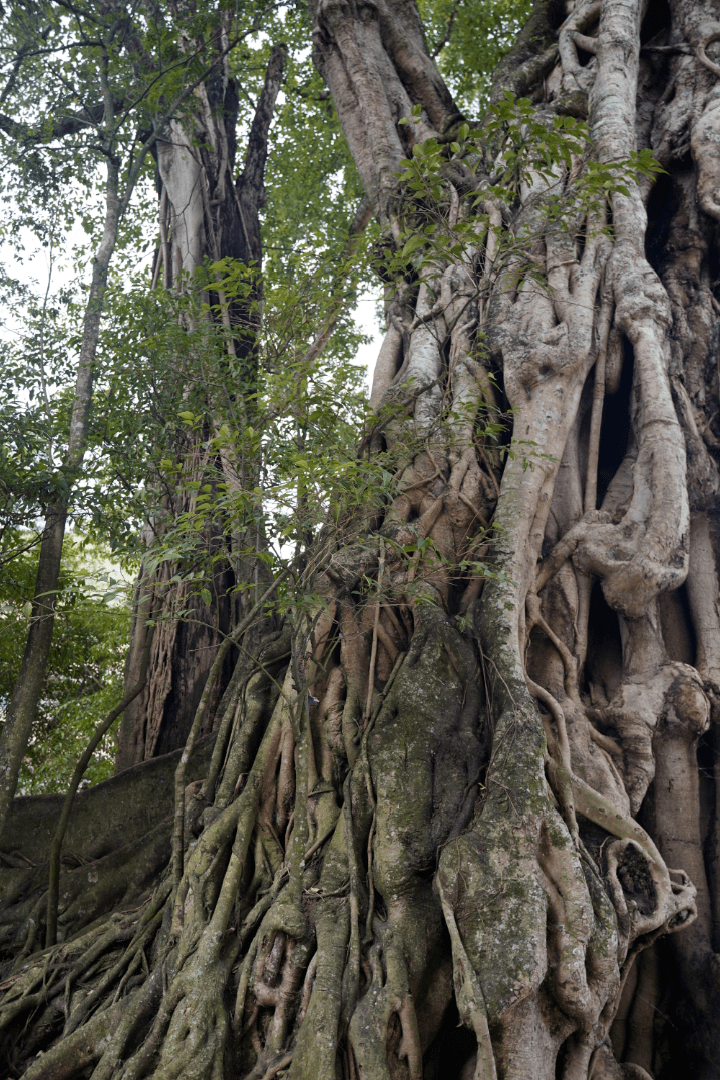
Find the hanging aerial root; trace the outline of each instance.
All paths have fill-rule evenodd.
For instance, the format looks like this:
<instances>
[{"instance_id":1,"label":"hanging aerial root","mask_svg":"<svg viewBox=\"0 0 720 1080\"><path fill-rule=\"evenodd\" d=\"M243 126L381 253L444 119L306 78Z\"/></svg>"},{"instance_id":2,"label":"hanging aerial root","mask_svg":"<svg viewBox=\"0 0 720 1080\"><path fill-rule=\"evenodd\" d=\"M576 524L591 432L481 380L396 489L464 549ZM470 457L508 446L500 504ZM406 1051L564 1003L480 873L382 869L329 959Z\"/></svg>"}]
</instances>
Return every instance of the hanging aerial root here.
<instances>
[{"instance_id":1,"label":"hanging aerial root","mask_svg":"<svg viewBox=\"0 0 720 1080\"><path fill-rule=\"evenodd\" d=\"M474 1080L496 1080L497 1072L489 1029L487 1011L481 986L468 957L460 935L454 913L442 884L442 873L435 878L441 901L443 913L451 940L453 963L453 976L456 1002L461 1019L476 1034L478 1049Z\"/></svg>"},{"instance_id":2,"label":"hanging aerial root","mask_svg":"<svg viewBox=\"0 0 720 1080\"><path fill-rule=\"evenodd\" d=\"M558 731L557 742L544 715L543 720L549 752L547 762L551 783L566 823L574 840L578 842L579 836L571 781L568 778L572 773L570 748L564 713L558 702L550 693L526 676L526 680L530 693L546 705L555 720ZM555 768L556 763L562 767Z\"/></svg>"},{"instance_id":3,"label":"hanging aerial root","mask_svg":"<svg viewBox=\"0 0 720 1080\"><path fill-rule=\"evenodd\" d=\"M244 619L226 637L219 648L207 678L184 749L176 770L175 781L175 808L173 832L173 883L178 888L183 877L185 842L184 834L185 812L185 794L187 766L216 682L230 648L238 642L282 582L292 574L293 570L291 565L285 569L264 592Z\"/></svg>"}]
</instances>

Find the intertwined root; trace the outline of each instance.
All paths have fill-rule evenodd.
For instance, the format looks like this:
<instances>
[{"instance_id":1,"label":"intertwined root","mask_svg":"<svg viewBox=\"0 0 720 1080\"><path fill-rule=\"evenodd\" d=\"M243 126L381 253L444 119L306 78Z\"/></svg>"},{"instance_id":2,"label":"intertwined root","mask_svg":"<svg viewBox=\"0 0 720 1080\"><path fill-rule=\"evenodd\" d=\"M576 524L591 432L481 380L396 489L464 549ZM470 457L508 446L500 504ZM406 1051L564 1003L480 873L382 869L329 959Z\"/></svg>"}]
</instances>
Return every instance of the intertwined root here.
<instances>
[{"instance_id":1,"label":"intertwined root","mask_svg":"<svg viewBox=\"0 0 720 1080\"><path fill-rule=\"evenodd\" d=\"M475 1037L478 1050L466 1066L478 1079L523 1077L539 1037L553 1062L563 1048L566 1078L597 1072L628 965L643 946L694 917L694 889L683 875L669 872L651 839L626 811L567 769L555 713L541 719L521 684L504 685L491 665L485 673L496 699L507 701L487 754L486 705L476 651L436 605L415 603L411 628L376 600L363 615L340 597L314 624L303 663L315 704L306 713L290 665L282 677L246 683L246 714L234 737L256 747L239 793L225 805L224 778L218 778L214 808L205 807L196 780L188 786L184 875L174 890L169 876L139 913L109 920L31 961L6 989L0 1020L10 1034L37 1007L45 1009L45 1039L66 1035L29 1069L34 1080L75 1074L74 1062L96 1065L98 1077L214 1078L223 1076L229 1060L238 1074L257 1080L288 1070L289 1077L333 1076L338 1061L346 1076L421 1080L452 1008ZM674 718L694 715L693 681L679 668L671 685ZM298 747L308 754L305 839L298 850L299 781ZM403 570L389 559L381 571L396 581ZM368 695L370 663L383 674ZM357 687L342 703L337 686ZM351 629L366 617L366 636ZM225 769L238 755L228 745Z\"/></svg>"}]
</instances>

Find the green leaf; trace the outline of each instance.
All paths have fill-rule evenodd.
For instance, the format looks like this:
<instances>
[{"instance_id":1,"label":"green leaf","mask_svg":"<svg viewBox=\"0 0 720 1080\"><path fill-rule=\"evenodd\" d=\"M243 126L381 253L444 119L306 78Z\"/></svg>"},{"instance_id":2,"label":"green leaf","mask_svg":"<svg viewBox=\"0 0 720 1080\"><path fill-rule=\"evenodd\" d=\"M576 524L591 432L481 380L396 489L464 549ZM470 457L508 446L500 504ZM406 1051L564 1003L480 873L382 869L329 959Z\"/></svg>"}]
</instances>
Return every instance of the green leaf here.
<instances>
[{"instance_id":1,"label":"green leaf","mask_svg":"<svg viewBox=\"0 0 720 1080\"><path fill-rule=\"evenodd\" d=\"M425 242L425 236L421 233L414 233L406 242L401 252L401 256L404 260L413 252Z\"/></svg>"}]
</instances>

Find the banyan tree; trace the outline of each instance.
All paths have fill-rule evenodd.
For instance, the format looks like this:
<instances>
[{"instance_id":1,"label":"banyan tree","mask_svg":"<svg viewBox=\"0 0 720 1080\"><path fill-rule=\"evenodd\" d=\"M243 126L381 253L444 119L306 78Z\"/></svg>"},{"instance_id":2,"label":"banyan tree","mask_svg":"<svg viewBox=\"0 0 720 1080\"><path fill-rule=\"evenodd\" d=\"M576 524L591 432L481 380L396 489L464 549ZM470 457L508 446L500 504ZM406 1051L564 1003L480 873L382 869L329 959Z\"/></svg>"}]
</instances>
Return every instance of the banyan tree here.
<instances>
[{"instance_id":1,"label":"banyan tree","mask_svg":"<svg viewBox=\"0 0 720 1080\"><path fill-rule=\"evenodd\" d=\"M2 841L0 1033L9 1075L44 1080L67 1078L305 1080L594 1080L720 1076L720 597L719 585L720 315L720 10L712 0L540 0L495 72L484 121L465 118L431 58L415 0L311 0L312 46L378 227L375 262L384 287L386 332L375 366L370 424L358 437L358 457L393 472L380 498L318 534L288 565L282 582L267 579L188 688L152 648L146 692L124 716L124 746L145 739L148 703L193 696L188 743L163 756L138 754L112 779L75 797L67 827L53 913L47 884L61 796L17 798ZM176 262L245 254L258 220L245 206L262 181L262 162L248 150L244 183L236 184L230 90L217 84L174 124L174 141L158 151L166 287Z\"/></svg>"}]
</instances>

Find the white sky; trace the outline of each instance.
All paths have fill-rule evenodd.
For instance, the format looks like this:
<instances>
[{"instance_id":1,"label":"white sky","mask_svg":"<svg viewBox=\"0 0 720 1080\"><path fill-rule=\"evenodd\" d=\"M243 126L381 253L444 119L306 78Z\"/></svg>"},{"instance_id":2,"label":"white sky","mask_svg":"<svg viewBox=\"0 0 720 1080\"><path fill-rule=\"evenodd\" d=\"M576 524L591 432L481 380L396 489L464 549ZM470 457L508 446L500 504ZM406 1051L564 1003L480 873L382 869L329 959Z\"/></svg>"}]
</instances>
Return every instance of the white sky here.
<instances>
[{"instance_id":1,"label":"white sky","mask_svg":"<svg viewBox=\"0 0 720 1080\"><path fill-rule=\"evenodd\" d=\"M354 314L356 323L363 333L371 335L372 340L366 345L360 347L355 359L356 363L367 367L367 387L369 395L371 389L373 373L378 351L382 340L382 336L376 316L376 311L379 293L378 289L378 295L367 293L362 294Z\"/></svg>"}]
</instances>

